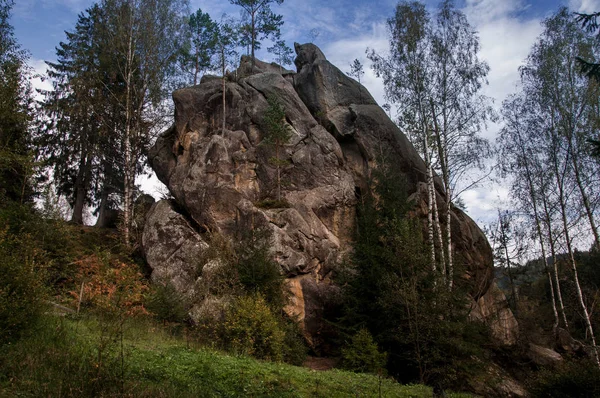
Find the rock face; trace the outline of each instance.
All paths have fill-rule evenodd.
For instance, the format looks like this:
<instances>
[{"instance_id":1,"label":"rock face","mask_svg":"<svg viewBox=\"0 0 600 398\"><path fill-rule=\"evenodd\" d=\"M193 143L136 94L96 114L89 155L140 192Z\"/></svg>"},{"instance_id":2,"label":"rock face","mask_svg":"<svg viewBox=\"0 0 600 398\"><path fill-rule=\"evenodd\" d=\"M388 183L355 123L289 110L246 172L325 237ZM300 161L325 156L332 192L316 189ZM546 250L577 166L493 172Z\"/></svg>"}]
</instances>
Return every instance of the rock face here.
<instances>
[{"instance_id":1,"label":"rock face","mask_svg":"<svg viewBox=\"0 0 600 398\"><path fill-rule=\"evenodd\" d=\"M157 278L171 278L183 293L194 289L190 263L205 246L202 234L209 231L233 237L240 228L267 227L273 232L273 253L289 283L293 296L287 311L298 316L307 335L316 345L323 328L321 317L336 289L330 282L332 268L350 249L357 199L367 186L369 174L382 147L392 157L391 161L402 171L417 202L414 213L419 217L425 217L427 195L422 193L426 176L424 163L410 143L362 85L351 79L330 63L316 46L295 44L297 73L257 61L252 71L247 57L236 72L228 75L226 83L226 108L222 106L222 79L208 76L197 86L176 91L173 95L175 106L175 124L157 140L150 153L151 164L159 179L169 188L176 204L162 201L155 204L148 217L143 239L147 260ZM465 266L465 279L475 302L487 293L492 283L492 253L486 238L474 222L458 209L453 209L453 233L456 256ZM274 154L274 149L261 143L265 133L264 115L269 97L276 97L285 109L285 119L292 132L292 137L279 156L289 162L282 170L282 196L290 206L271 209L261 207L261 201L274 198L276 190L276 170L268 161ZM438 183L437 195L442 207L444 192ZM220 129L224 112L227 130Z\"/></svg>"},{"instance_id":2,"label":"rock face","mask_svg":"<svg viewBox=\"0 0 600 398\"><path fill-rule=\"evenodd\" d=\"M518 325L517 321L509 307L505 295L494 282L490 287L485 294L473 301L470 315L471 319L483 321L487 323L490 329L492 337L498 342L505 345L511 345L516 343L518 338Z\"/></svg>"}]
</instances>

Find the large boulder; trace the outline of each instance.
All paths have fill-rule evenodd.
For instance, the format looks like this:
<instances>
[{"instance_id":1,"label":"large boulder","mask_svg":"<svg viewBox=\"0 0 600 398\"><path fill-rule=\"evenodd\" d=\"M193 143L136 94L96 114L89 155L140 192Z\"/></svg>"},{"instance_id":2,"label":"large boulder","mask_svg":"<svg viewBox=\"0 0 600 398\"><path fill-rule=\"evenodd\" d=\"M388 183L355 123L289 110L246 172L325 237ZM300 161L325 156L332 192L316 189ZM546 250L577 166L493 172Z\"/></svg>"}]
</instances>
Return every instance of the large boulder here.
<instances>
[{"instance_id":1,"label":"large boulder","mask_svg":"<svg viewBox=\"0 0 600 398\"><path fill-rule=\"evenodd\" d=\"M155 273L175 278L178 266L185 275L192 266L182 257L157 254L172 247L170 234L158 231L167 224L159 222L160 217L171 219L174 211L182 213L180 221L185 220L186 241L198 251L205 245L202 234L208 232L234 237L243 229L261 227L271 230L273 238L273 254L287 279L293 296L286 310L298 318L313 346L318 345L320 336L327 332L322 317L336 291L331 281L332 269L351 248L357 198L367 186L370 173L382 151L391 156L391 160L405 175L409 191L416 201L414 214L425 219L427 195L422 194L426 174L424 163L408 140L375 101L366 89L330 63L316 46L295 44L297 73L258 61L252 66L246 58L239 70L228 74L225 84L225 109L223 105L223 80L212 77L204 78L200 85L174 92L175 124L160 136L149 154L150 162L158 177L171 191L176 205L156 204L144 231L146 256ZM464 283L468 285L474 302L484 296L492 284L492 253L486 238L474 222L459 209L452 208L454 250L465 271ZM281 193L287 205L277 208L264 207L265 199L273 199L277 188L276 170L268 160L274 155L274 148L262 144L265 133L264 114L270 97L276 97L285 109L285 120L293 136L280 155L288 164L283 167ZM443 206L445 194L439 180L435 189L439 206ZM184 280L193 290L194 280L183 276L177 283L184 291ZM223 115L226 119L226 130L221 129Z\"/></svg>"}]
</instances>

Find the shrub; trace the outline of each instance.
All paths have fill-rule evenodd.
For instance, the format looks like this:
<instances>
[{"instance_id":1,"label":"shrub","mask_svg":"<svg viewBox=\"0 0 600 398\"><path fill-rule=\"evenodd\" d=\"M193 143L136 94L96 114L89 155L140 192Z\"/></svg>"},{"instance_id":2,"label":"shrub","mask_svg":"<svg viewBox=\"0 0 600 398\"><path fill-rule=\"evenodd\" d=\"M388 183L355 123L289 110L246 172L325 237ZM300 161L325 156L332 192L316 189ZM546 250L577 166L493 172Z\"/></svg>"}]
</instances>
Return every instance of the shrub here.
<instances>
[{"instance_id":1,"label":"shrub","mask_svg":"<svg viewBox=\"0 0 600 398\"><path fill-rule=\"evenodd\" d=\"M279 265L272 258L270 251L272 245L271 232L266 229L255 229L244 235L239 243L235 247L237 258L235 266L240 283L246 293L251 294L260 294L271 307L275 311L281 311L287 300L285 292L285 281Z\"/></svg>"},{"instance_id":2,"label":"shrub","mask_svg":"<svg viewBox=\"0 0 600 398\"><path fill-rule=\"evenodd\" d=\"M365 329L362 329L353 336L350 344L342 349L342 366L346 369L357 372L370 373L380 373L385 367L387 359L387 354L379 352L377 345L374 341L369 331Z\"/></svg>"},{"instance_id":3,"label":"shrub","mask_svg":"<svg viewBox=\"0 0 600 398\"><path fill-rule=\"evenodd\" d=\"M14 341L30 330L36 323L44 309L45 290L43 286L42 271L39 261L39 257L35 250L28 243L29 238L17 239L9 234L6 229L0 229L0 341L0 345Z\"/></svg>"},{"instance_id":4,"label":"shrub","mask_svg":"<svg viewBox=\"0 0 600 398\"><path fill-rule=\"evenodd\" d=\"M265 199L255 203L255 206L259 208L266 209L287 208L291 207L288 201L284 199L276 200L278 199Z\"/></svg>"},{"instance_id":5,"label":"shrub","mask_svg":"<svg viewBox=\"0 0 600 398\"><path fill-rule=\"evenodd\" d=\"M222 334L227 347L234 352L241 354L253 356L259 359L265 359L273 361L281 361L283 357L285 333L282 328L278 318L272 312L262 295L258 294L251 296L246 296L239 298L231 305L226 314Z\"/></svg>"},{"instance_id":6,"label":"shrub","mask_svg":"<svg viewBox=\"0 0 600 398\"><path fill-rule=\"evenodd\" d=\"M133 315L146 313L143 301L148 288L147 284L137 265L124 262L113 256L107 251L102 251L82 258L75 262L79 267L75 282L77 289L70 292L74 299L82 302L91 308L106 313L116 315L120 314ZM78 288L83 284L83 289ZM83 296L79 297L82 290Z\"/></svg>"},{"instance_id":7,"label":"shrub","mask_svg":"<svg viewBox=\"0 0 600 398\"><path fill-rule=\"evenodd\" d=\"M0 350L0 396L55 397L111 397L122 396L123 378L122 358L115 349L113 341L110 346L83 337L77 327L69 322L55 317L42 317L39 327L34 334Z\"/></svg>"},{"instance_id":8,"label":"shrub","mask_svg":"<svg viewBox=\"0 0 600 398\"><path fill-rule=\"evenodd\" d=\"M563 364L559 369L546 370L542 370L538 375L530 389L530 393L533 398L538 397L550 398L557 397L570 397L574 398L581 397L600 397L600 370L597 365L589 361L580 361Z\"/></svg>"},{"instance_id":9,"label":"shrub","mask_svg":"<svg viewBox=\"0 0 600 398\"><path fill-rule=\"evenodd\" d=\"M297 321L293 319L286 319L285 321L284 331L285 335L284 340L283 360L287 363L294 365L301 366L305 361L307 353L307 347L301 330Z\"/></svg>"},{"instance_id":10,"label":"shrub","mask_svg":"<svg viewBox=\"0 0 600 398\"><path fill-rule=\"evenodd\" d=\"M168 283L156 283L151 286L150 292L146 300L146 309L158 319L162 321L169 322L181 323L187 320L188 316L188 306L184 297L174 288L172 284L167 282Z\"/></svg>"}]
</instances>

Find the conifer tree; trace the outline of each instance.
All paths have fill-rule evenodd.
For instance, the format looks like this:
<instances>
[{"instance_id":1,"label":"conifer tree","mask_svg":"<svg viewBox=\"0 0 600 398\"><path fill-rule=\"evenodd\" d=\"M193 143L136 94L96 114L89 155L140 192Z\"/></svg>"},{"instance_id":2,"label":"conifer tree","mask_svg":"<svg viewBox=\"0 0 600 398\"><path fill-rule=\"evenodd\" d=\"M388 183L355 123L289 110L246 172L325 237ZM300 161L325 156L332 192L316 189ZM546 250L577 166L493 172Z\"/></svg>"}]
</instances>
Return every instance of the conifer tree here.
<instances>
[{"instance_id":1,"label":"conifer tree","mask_svg":"<svg viewBox=\"0 0 600 398\"><path fill-rule=\"evenodd\" d=\"M269 145L275 147L275 157L270 158L269 162L276 167L277 175L277 201L281 202L281 168L288 163L282 156L282 152L284 145L288 143L291 137L290 127L287 123L285 117L285 110L277 98L271 96L268 100L269 106L266 111L264 116L265 132L264 142Z\"/></svg>"},{"instance_id":2,"label":"conifer tree","mask_svg":"<svg viewBox=\"0 0 600 398\"><path fill-rule=\"evenodd\" d=\"M213 66L212 58L217 51L218 30L218 26L211 18L209 14L204 12L199 8L195 13L190 16L188 22L188 27L190 35L190 40L184 51L184 63L186 67L191 70L193 77L192 81L194 85L198 84L198 79L200 74Z\"/></svg>"},{"instance_id":3,"label":"conifer tree","mask_svg":"<svg viewBox=\"0 0 600 398\"><path fill-rule=\"evenodd\" d=\"M249 45L251 53L252 67L255 65L255 50L260 48L260 40L270 37L279 37L280 29L283 24L283 20L281 15L276 14L271 10L270 6L274 3L279 5L283 3L283 0L230 0L231 4L239 6L243 9L249 20L245 25L249 34Z\"/></svg>"}]
</instances>

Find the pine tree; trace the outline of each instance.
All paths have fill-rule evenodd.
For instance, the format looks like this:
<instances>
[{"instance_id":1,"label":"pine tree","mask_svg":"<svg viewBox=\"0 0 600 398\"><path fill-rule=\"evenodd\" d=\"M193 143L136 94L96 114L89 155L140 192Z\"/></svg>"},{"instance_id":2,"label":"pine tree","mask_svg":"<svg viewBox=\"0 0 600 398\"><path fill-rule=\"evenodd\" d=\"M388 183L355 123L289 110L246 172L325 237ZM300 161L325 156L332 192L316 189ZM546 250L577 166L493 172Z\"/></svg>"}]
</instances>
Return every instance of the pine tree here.
<instances>
[{"instance_id":1,"label":"pine tree","mask_svg":"<svg viewBox=\"0 0 600 398\"><path fill-rule=\"evenodd\" d=\"M272 47L268 47L267 51L274 54L276 57L276 61L280 67L280 73L282 73L283 66L292 64L293 60L293 52L291 48L286 45L284 40L278 39Z\"/></svg>"},{"instance_id":2,"label":"pine tree","mask_svg":"<svg viewBox=\"0 0 600 398\"><path fill-rule=\"evenodd\" d=\"M184 65L185 69L190 69L193 75L192 81L194 85L198 84L198 78L200 74L213 66L212 58L217 51L218 30L218 26L211 18L209 14L204 12L199 8L196 12L189 17L188 26L190 36L190 40L185 49L184 54Z\"/></svg>"},{"instance_id":3,"label":"pine tree","mask_svg":"<svg viewBox=\"0 0 600 398\"><path fill-rule=\"evenodd\" d=\"M284 145L288 143L291 137L290 127L286 121L284 108L277 98L271 96L268 100L269 106L265 112L264 118L265 132L264 143L275 148L275 156L269 159L269 162L276 167L277 175L276 186L277 184L277 194L276 198L277 202L281 202L281 168L289 163L282 156L282 152Z\"/></svg>"},{"instance_id":4,"label":"pine tree","mask_svg":"<svg viewBox=\"0 0 600 398\"><path fill-rule=\"evenodd\" d=\"M230 0L231 4L241 6L249 20L245 25L249 34L249 44L251 52L252 68L255 64L255 50L260 48L260 40L274 36L279 37L280 29L283 24L282 16L277 14L273 13L270 7L272 3L282 4L284 0Z\"/></svg>"}]
</instances>

